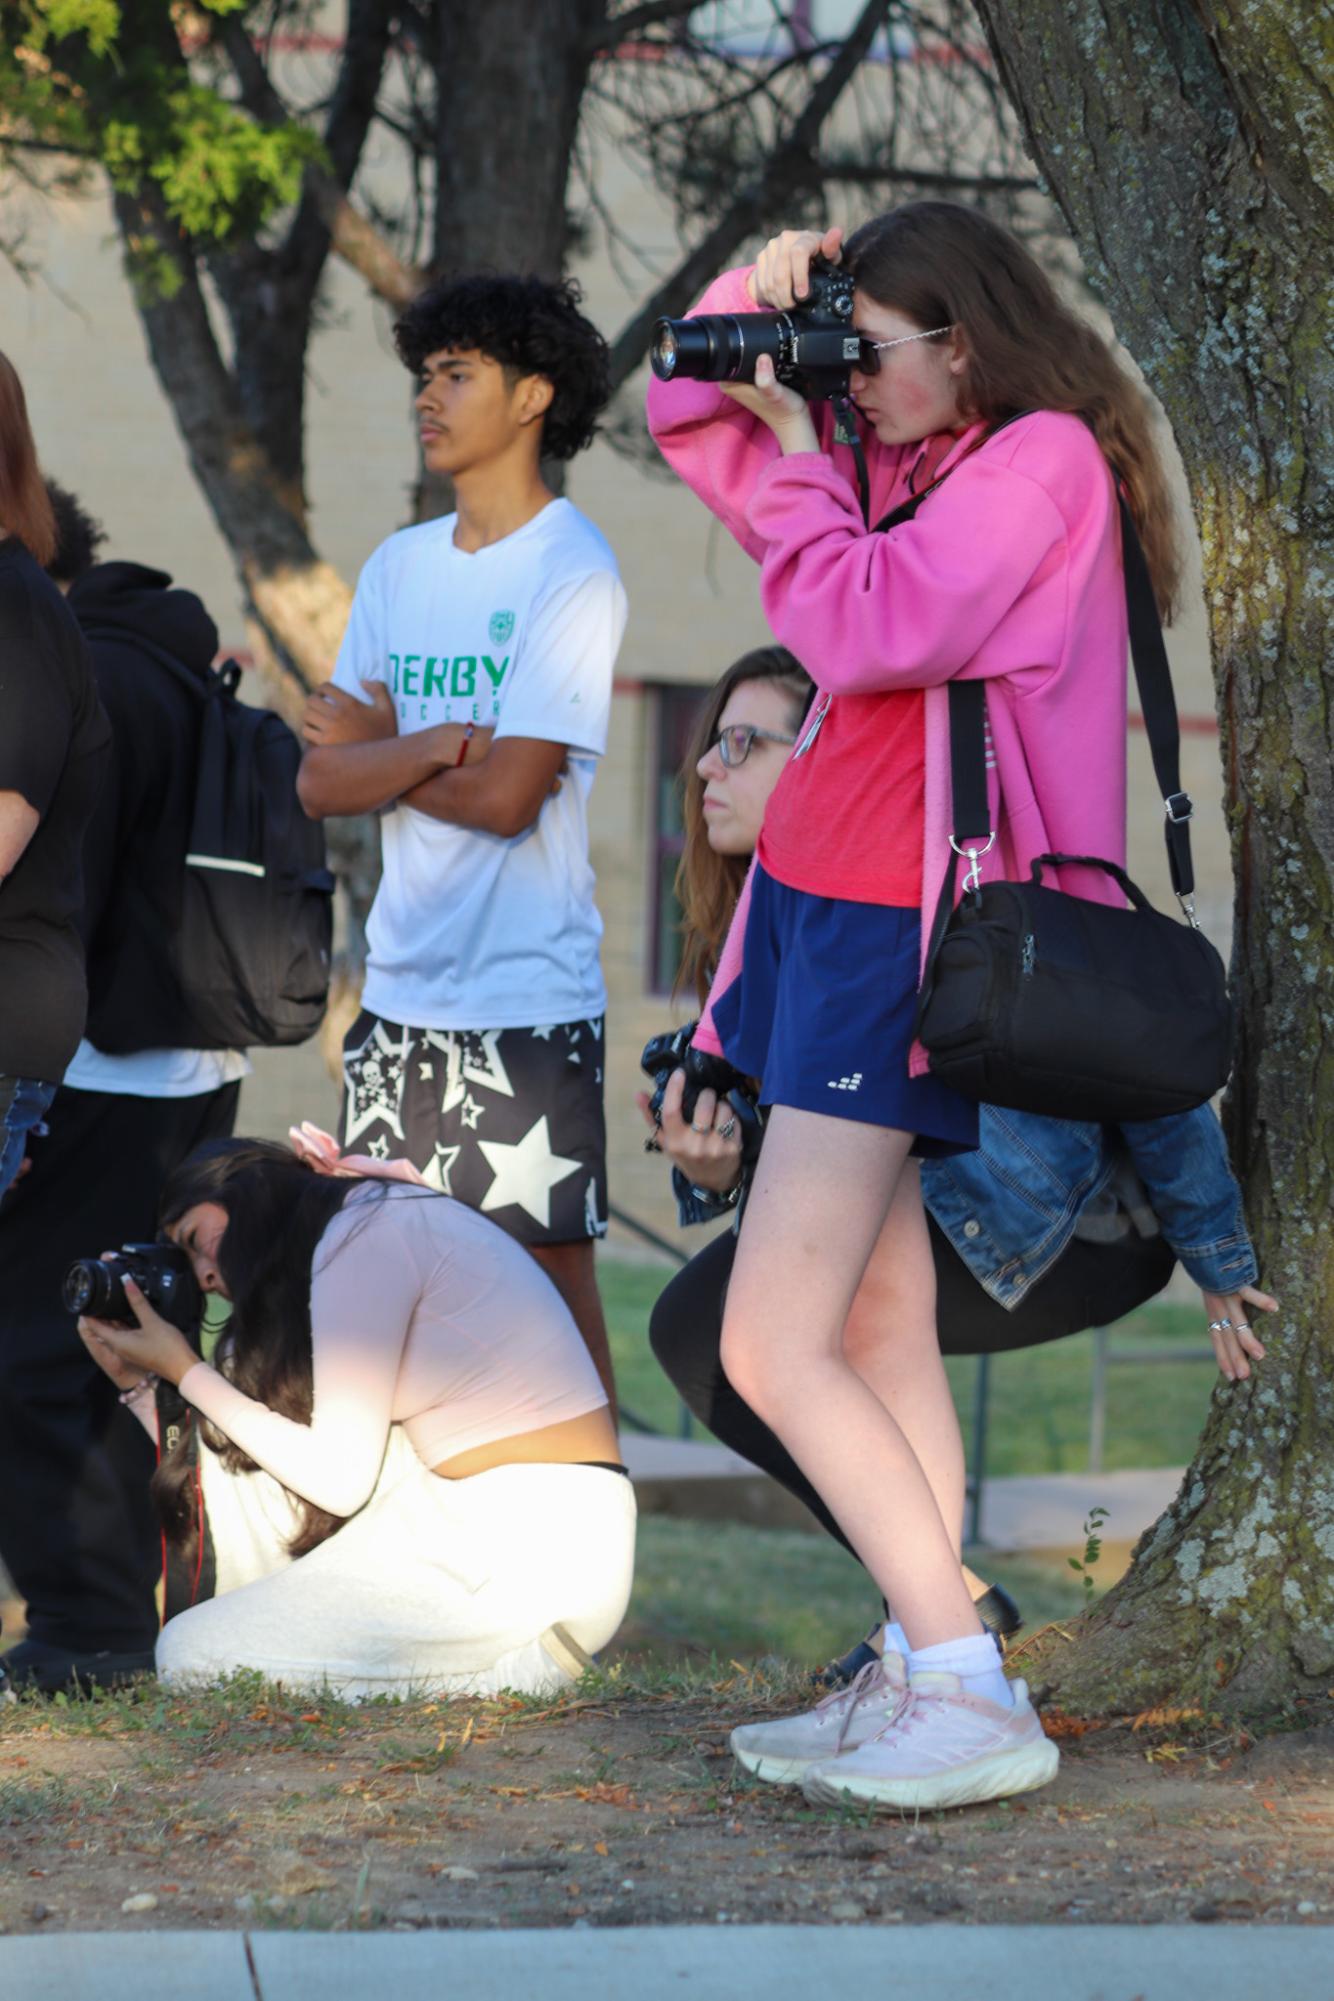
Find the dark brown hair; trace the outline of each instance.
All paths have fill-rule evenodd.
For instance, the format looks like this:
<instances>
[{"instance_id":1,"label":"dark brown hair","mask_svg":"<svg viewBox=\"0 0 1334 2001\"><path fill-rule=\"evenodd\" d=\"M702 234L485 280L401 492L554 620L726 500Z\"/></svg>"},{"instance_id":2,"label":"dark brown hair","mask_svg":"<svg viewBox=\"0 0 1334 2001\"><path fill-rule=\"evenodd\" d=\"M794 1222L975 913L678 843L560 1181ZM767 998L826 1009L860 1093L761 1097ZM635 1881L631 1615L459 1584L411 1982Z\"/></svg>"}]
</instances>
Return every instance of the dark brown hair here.
<instances>
[{"instance_id":1,"label":"dark brown hair","mask_svg":"<svg viewBox=\"0 0 1334 2001\"><path fill-rule=\"evenodd\" d=\"M361 1179L319 1175L285 1145L236 1137L211 1142L195 1150L166 1180L158 1216L164 1230L200 1203L218 1203L228 1214L216 1261L232 1304L232 1313L218 1340L212 1361L221 1374L246 1395L295 1422L309 1425L313 1409L313 1361L309 1300L313 1259L323 1233ZM187 1437L162 1461L150 1485L168 1537L191 1556L197 1531L190 1441ZM301 1499L301 1524L288 1546L293 1557L302 1556L343 1526L343 1519ZM214 1425L200 1418L201 1437L231 1473L255 1470L255 1462Z\"/></svg>"},{"instance_id":2,"label":"dark brown hair","mask_svg":"<svg viewBox=\"0 0 1334 2001\"><path fill-rule=\"evenodd\" d=\"M1076 414L1086 421L1123 488L1142 540L1161 613L1170 618L1179 588L1180 558L1167 479L1152 433L1149 401L1096 330L1064 302L1040 265L1013 235L977 210L948 202L923 201L906 205L861 226L847 241L843 259L869 297L904 314L923 328L948 328L962 336L968 363L959 385L960 409L988 421L1039 408Z\"/></svg>"},{"instance_id":3,"label":"dark brown hair","mask_svg":"<svg viewBox=\"0 0 1334 2001\"><path fill-rule=\"evenodd\" d=\"M776 645L750 651L728 667L706 700L691 736L682 769L684 845L675 880L676 894L682 908L683 957L673 988L673 997L692 986L703 1007L749 863L749 857L718 854L709 845L702 805L704 785L696 767L716 738L719 720L736 687L758 680L776 684L789 699L794 731L810 705L815 686L805 669L787 649Z\"/></svg>"},{"instance_id":4,"label":"dark brown hair","mask_svg":"<svg viewBox=\"0 0 1334 2001\"><path fill-rule=\"evenodd\" d=\"M37 563L45 567L55 552L57 536L53 510L39 467L21 381L11 362L0 352L0 529L22 542Z\"/></svg>"}]
</instances>

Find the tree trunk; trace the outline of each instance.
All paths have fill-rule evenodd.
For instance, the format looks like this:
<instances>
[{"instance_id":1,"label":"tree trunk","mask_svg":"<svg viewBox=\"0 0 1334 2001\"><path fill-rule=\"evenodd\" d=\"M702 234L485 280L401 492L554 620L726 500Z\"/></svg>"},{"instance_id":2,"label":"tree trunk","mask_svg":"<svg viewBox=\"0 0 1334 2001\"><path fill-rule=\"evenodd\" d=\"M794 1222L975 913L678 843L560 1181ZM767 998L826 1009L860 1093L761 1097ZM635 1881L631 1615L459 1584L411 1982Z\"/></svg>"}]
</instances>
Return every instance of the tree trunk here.
<instances>
[{"instance_id":1,"label":"tree trunk","mask_svg":"<svg viewBox=\"0 0 1334 2001\"><path fill-rule=\"evenodd\" d=\"M1065 214L1094 286L1168 413L1190 480L1203 551L1236 879L1234 976L1241 1026L1227 1118L1262 1272L1283 1307L1250 1384L1217 1387L1195 1460L1172 1507L1141 1541L1131 1569L1077 1635L1039 1649L1037 1675L1072 1709L1116 1711L1183 1702L1257 1719L1328 1685L1334 1665L1334 1261L1334 727L1334 295L1334 128L1330 117L1331 17L1287 0L977 0L979 14L1038 163Z\"/></svg>"},{"instance_id":2,"label":"tree trunk","mask_svg":"<svg viewBox=\"0 0 1334 2001\"><path fill-rule=\"evenodd\" d=\"M606 20L608 0L563 0L561 5L533 7L530 0L437 0L438 106L435 130L437 182L433 258L436 273L445 276L476 268L531 273L553 280L563 275L567 244L566 195L568 172L586 79L596 39Z\"/></svg>"},{"instance_id":3,"label":"tree trunk","mask_svg":"<svg viewBox=\"0 0 1334 2001\"><path fill-rule=\"evenodd\" d=\"M114 204L131 263L146 238L169 253L180 282L168 296L159 285L138 299L152 364L169 402L196 479L230 549L250 605L286 674L273 695L290 717L299 712L305 689L326 678L335 658L352 597L338 571L316 555L294 506L290 482L281 478L243 412L238 391L218 349L194 262L148 192L138 196L118 195Z\"/></svg>"}]
</instances>

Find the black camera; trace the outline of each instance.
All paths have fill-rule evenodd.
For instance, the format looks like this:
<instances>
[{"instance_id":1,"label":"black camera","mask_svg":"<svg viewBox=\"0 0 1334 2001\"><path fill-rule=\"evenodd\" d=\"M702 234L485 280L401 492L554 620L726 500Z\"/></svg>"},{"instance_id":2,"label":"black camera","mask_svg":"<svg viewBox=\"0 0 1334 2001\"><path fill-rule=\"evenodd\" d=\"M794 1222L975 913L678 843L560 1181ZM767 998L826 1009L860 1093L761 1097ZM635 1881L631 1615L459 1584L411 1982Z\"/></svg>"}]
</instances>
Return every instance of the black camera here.
<instances>
[{"instance_id":1,"label":"black camera","mask_svg":"<svg viewBox=\"0 0 1334 2001\"><path fill-rule=\"evenodd\" d=\"M852 325L855 280L845 268L816 257L810 265L808 298L784 313L771 311L659 320L655 325L650 353L652 370L662 381L683 380L754 382L756 361L764 354L772 358L777 379L810 401L847 397L851 371L860 358L861 342Z\"/></svg>"},{"instance_id":2,"label":"black camera","mask_svg":"<svg viewBox=\"0 0 1334 2001\"><path fill-rule=\"evenodd\" d=\"M189 1337L197 1331L202 1315L202 1296L186 1252L169 1243L129 1243L110 1259L84 1258L73 1264L62 1281L62 1299L67 1312L131 1326L136 1320L124 1290L124 1279L131 1278L139 1287L152 1307L167 1321Z\"/></svg>"},{"instance_id":3,"label":"black camera","mask_svg":"<svg viewBox=\"0 0 1334 2001\"><path fill-rule=\"evenodd\" d=\"M676 1030L656 1035L646 1044L641 1057L641 1068L655 1084L648 1108L656 1124L660 1125L663 1100L668 1081L677 1069L685 1069L686 1077L682 1103L682 1115L687 1122L692 1121L700 1091L712 1088L720 1101L725 1099L739 1123L743 1163L750 1164L758 1154L762 1129L750 1081L724 1058L692 1047L691 1038L699 1023L692 1022Z\"/></svg>"}]
</instances>

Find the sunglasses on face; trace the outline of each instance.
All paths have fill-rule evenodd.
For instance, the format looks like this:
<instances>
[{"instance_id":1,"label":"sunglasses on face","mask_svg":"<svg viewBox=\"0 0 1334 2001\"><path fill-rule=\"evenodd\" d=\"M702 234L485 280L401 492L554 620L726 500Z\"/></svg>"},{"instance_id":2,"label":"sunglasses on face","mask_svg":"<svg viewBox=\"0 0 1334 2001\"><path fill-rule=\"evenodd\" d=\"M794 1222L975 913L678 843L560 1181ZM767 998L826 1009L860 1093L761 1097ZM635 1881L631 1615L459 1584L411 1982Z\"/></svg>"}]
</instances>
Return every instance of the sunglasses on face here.
<instances>
[{"instance_id":1,"label":"sunglasses on face","mask_svg":"<svg viewBox=\"0 0 1334 2001\"><path fill-rule=\"evenodd\" d=\"M795 736L782 734L753 725L732 725L718 732L711 747L716 747L723 765L730 770L736 769L745 763L755 740L791 745L795 742Z\"/></svg>"},{"instance_id":2,"label":"sunglasses on face","mask_svg":"<svg viewBox=\"0 0 1334 2001\"><path fill-rule=\"evenodd\" d=\"M877 342L865 336L859 336L860 347L857 365L859 372L866 376L873 376L880 370L880 352L921 340L934 338L952 331L952 325Z\"/></svg>"}]
</instances>

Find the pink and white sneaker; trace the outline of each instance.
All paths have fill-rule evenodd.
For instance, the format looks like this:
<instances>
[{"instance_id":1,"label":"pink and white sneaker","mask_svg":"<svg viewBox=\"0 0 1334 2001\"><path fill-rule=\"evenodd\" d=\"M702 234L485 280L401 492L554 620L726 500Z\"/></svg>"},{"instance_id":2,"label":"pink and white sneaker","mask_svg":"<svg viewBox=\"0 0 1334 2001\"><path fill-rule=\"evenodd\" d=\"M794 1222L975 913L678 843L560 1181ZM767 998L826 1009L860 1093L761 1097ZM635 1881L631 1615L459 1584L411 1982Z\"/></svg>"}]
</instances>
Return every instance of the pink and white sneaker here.
<instances>
[{"instance_id":1,"label":"pink and white sneaker","mask_svg":"<svg viewBox=\"0 0 1334 2001\"><path fill-rule=\"evenodd\" d=\"M882 1732L907 1698L907 1671L904 1656L892 1652L865 1665L849 1685L826 1696L813 1709L794 1716L739 1726L730 1733L730 1749L745 1770L763 1781L780 1784L799 1784L813 1766L836 1758Z\"/></svg>"},{"instance_id":2,"label":"pink and white sneaker","mask_svg":"<svg viewBox=\"0 0 1334 2001\"><path fill-rule=\"evenodd\" d=\"M1044 1734L1022 1679L1013 1681L1014 1706L1011 1710L964 1691L959 1676L923 1671L912 1676L908 1694L884 1726L857 1747L809 1768L802 1783L809 1802L824 1807L848 1802L890 1809L931 1810L1005 1797L1040 1787L1054 1778L1060 1761L1057 1747Z\"/></svg>"}]
</instances>

